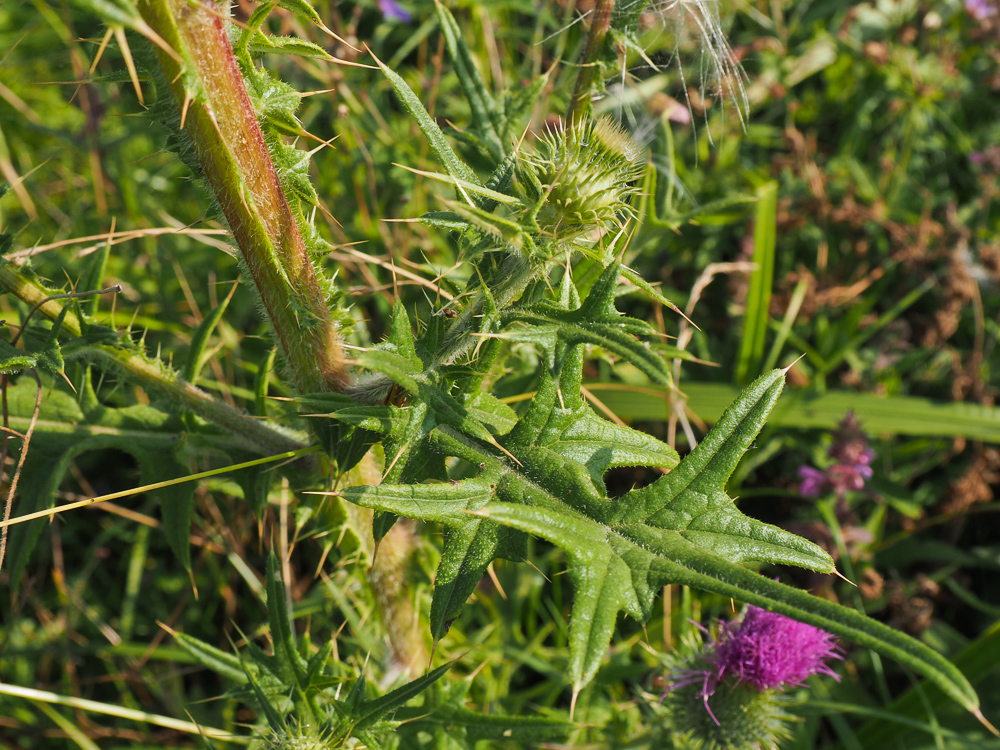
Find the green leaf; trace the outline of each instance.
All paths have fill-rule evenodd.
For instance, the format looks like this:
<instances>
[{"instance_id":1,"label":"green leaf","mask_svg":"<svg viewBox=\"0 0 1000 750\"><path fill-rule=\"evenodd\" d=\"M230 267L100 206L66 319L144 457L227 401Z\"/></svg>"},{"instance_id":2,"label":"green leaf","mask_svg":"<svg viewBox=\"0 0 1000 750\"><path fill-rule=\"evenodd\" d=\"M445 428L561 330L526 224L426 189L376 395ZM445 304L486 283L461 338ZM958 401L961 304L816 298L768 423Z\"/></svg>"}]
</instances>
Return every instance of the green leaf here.
<instances>
[{"instance_id":1,"label":"green leaf","mask_svg":"<svg viewBox=\"0 0 1000 750\"><path fill-rule=\"evenodd\" d=\"M244 672L258 708L264 716L273 731L278 732L285 728L284 722L281 715L275 708L271 700L260 683L256 674L249 664L244 662Z\"/></svg>"},{"instance_id":2,"label":"green leaf","mask_svg":"<svg viewBox=\"0 0 1000 750\"><path fill-rule=\"evenodd\" d=\"M736 382L741 385L758 372L764 358L764 349L769 317L769 307L773 282L776 240L777 182L768 182L757 190L758 201L755 208L753 261L757 267L751 274L744 318L744 328L736 371Z\"/></svg>"},{"instance_id":3,"label":"green leaf","mask_svg":"<svg viewBox=\"0 0 1000 750\"><path fill-rule=\"evenodd\" d=\"M305 0L279 0L278 6L291 12L311 22L316 25L323 27L324 25L320 15L310 3Z\"/></svg>"},{"instance_id":4,"label":"green leaf","mask_svg":"<svg viewBox=\"0 0 1000 750\"><path fill-rule=\"evenodd\" d=\"M364 366L382 373L426 404L436 422L449 425L463 432L488 442L494 442L492 435L488 429L472 415L463 405L440 388L428 381L421 368L414 365L412 360L388 351L379 351L373 349L359 358Z\"/></svg>"},{"instance_id":5,"label":"green leaf","mask_svg":"<svg viewBox=\"0 0 1000 750\"><path fill-rule=\"evenodd\" d=\"M859 415L864 429L869 433L926 436L963 436L969 439L1000 443L1000 408L969 403L943 403L910 396L886 396L848 391L808 392L801 389L783 392L769 419L771 425L797 428L834 429L847 412L853 410ZM586 387L597 395L612 412L624 420L659 421L669 419L669 405L660 389L604 383L587 383ZM726 408L741 393L735 386L718 383L703 383L684 381L682 391L687 398L686 406L704 422L715 423Z\"/></svg>"},{"instance_id":6,"label":"green leaf","mask_svg":"<svg viewBox=\"0 0 1000 750\"><path fill-rule=\"evenodd\" d=\"M682 314L679 308L673 303L665 297L642 277L638 272L628 267L623 265L620 270L621 275L637 287L650 299L661 304L678 313Z\"/></svg>"},{"instance_id":7,"label":"green leaf","mask_svg":"<svg viewBox=\"0 0 1000 750\"><path fill-rule=\"evenodd\" d=\"M7 341L0 339L0 374L13 374L24 370L33 368L37 366L38 359L37 355L27 353L13 346Z\"/></svg>"},{"instance_id":8,"label":"green leaf","mask_svg":"<svg viewBox=\"0 0 1000 750\"><path fill-rule=\"evenodd\" d=\"M644 433L618 425L596 415L588 408L581 414L557 420L564 423L556 439L547 444L550 449L570 459L586 466L596 484L602 481L601 477L609 469L633 466L643 466L663 468L674 468L679 461L676 451L668 445Z\"/></svg>"},{"instance_id":9,"label":"green leaf","mask_svg":"<svg viewBox=\"0 0 1000 750\"><path fill-rule=\"evenodd\" d=\"M396 689L377 699L362 702L357 708L352 717L355 723L356 731L362 731L391 716L394 711L426 690L444 675L451 668L452 662L435 669Z\"/></svg>"},{"instance_id":10,"label":"green leaf","mask_svg":"<svg viewBox=\"0 0 1000 750\"><path fill-rule=\"evenodd\" d=\"M164 533L172 550L189 574L192 569L190 550L190 538L196 483L185 482L166 486L155 491L160 504L160 509ZM142 465L142 485L160 483L190 474L190 468L176 457L180 447L179 443L172 451L154 451L134 449L130 451Z\"/></svg>"},{"instance_id":11,"label":"green leaf","mask_svg":"<svg viewBox=\"0 0 1000 750\"><path fill-rule=\"evenodd\" d=\"M472 112L472 131L481 138L492 157L498 160L503 157L505 150L500 137L502 119L491 94L486 87L465 42L463 33L451 13L439 0L434 0L444 38L459 81Z\"/></svg>"},{"instance_id":12,"label":"green leaf","mask_svg":"<svg viewBox=\"0 0 1000 750\"><path fill-rule=\"evenodd\" d=\"M465 513L479 509L493 497L493 489L489 481L482 478L475 478L454 483L419 485L395 485L387 484L350 487L342 491L342 496L354 503L422 520L436 522L455 527L465 526L471 519Z\"/></svg>"},{"instance_id":13,"label":"green leaf","mask_svg":"<svg viewBox=\"0 0 1000 750\"><path fill-rule=\"evenodd\" d=\"M640 594L651 600L655 592L641 576L634 582L632 564L649 562L634 554L630 560L617 552L609 542L610 529L576 511L496 503L485 507L482 512L486 518L544 538L563 549L569 560L569 574L575 588L569 634L570 654L569 674L575 694L593 679L605 655L616 624L618 611L623 610L636 619L644 622L649 616L650 602L640 600Z\"/></svg>"},{"instance_id":14,"label":"green leaf","mask_svg":"<svg viewBox=\"0 0 1000 750\"><path fill-rule=\"evenodd\" d=\"M448 213L455 214L487 236L493 241L482 247L476 246L466 253L467 260L473 260L479 252L505 248L529 257L533 253L534 245L530 235L516 221L496 215L489 211L457 201L443 201L450 210Z\"/></svg>"},{"instance_id":15,"label":"green leaf","mask_svg":"<svg viewBox=\"0 0 1000 750\"><path fill-rule=\"evenodd\" d=\"M505 191L509 190L518 160L518 153L512 153L497 166L486 183L486 188L506 195ZM492 211L503 201L495 201L487 197L479 200L479 207L486 211Z\"/></svg>"},{"instance_id":16,"label":"green leaf","mask_svg":"<svg viewBox=\"0 0 1000 750\"><path fill-rule=\"evenodd\" d=\"M423 706L400 709L394 717L402 723L396 734L414 736L421 731L452 740L460 748L482 740L504 741L527 743L532 747L544 741L555 742L565 739L574 726L566 721L533 716L509 716L492 713L487 714L465 707L470 680L466 680L446 687L438 685L434 691L436 700L431 706L427 700Z\"/></svg>"},{"instance_id":17,"label":"green leaf","mask_svg":"<svg viewBox=\"0 0 1000 750\"><path fill-rule=\"evenodd\" d=\"M373 55L373 57L394 88L404 107L415 120L447 173L454 178L463 180L469 183L482 184L472 169L461 160L453 150L436 123L427 112L418 98L402 78Z\"/></svg>"},{"instance_id":18,"label":"green leaf","mask_svg":"<svg viewBox=\"0 0 1000 750\"><path fill-rule=\"evenodd\" d=\"M432 211L424 214L419 217L420 222L426 225L454 231L461 231L469 228L469 223L460 215L452 211Z\"/></svg>"},{"instance_id":19,"label":"green leaf","mask_svg":"<svg viewBox=\"0 0 1000 750\"><path fill-rule=\"evenodd\" d=\"M268 617L274 644L274 652L282 666L282 673L288 676L287 682L298 686L300 690L305 690L308 686L306 679L309 672L308 664L298 651L287 601L287 592L281 576L280 564L276 556L272 553L268 555L266 585Z\"/></svg>"},{"instance_id":20,"label":"green leaf","mask_svg":"<svg viewBox=\"0 0 1000 750\"><path fill-rule=\"evenodd\" d=\"M58 339L59 333L70 309L70 304L65 304L50 326L46 323L28 325L21 336L27 356L35 361L32 366L43 372L56 375L64 372L64 358ZM17 370L25 368L16 364L24 359L24 354L15 354L18 350L10 344L6 344L7 361L6 365Z\"/></svg>"},{"instance_id":21,"label":"green leaf","mask_svg":"<svg viewBox=\"0 0 1000 750\"><path fill-rule=\"evenodd\" d=\"M470 416L490 429L494 435L503 435L509 432L516 424L517 416L514 410L486 391L476 391L474 395L464 403Z\"/></svg>"},{"instance_id":22,"label":"green leaf","mask_svg":"<svg viewBox=\"0 0 1000 750\"><path fill-rule=\"evenodd\" d=\"M666 363L648 344L637 340L636 335L656 335L656 330L646 322L623 316L615 309L614 302L621 265L612 262L593 286L586 300L575 310L566 310L551 302L542 302L531 307L506 313L501 318L504 330L499 336L505 339L538 345L545 350L550 370L554 370L567 347L583 344L595 345L615 354L636 366L655 382L666 385L672 380ZM514 323L526 324L523 328L510 327Z\"/></svg>"},{"instance_id":23,"label":"green leaf","mask_svg":"<svg viewBox=\"0 0 1000 750\"><path fill-rule=\"evenodd\" d=\"M996 666L1000 661L1000 620L997 620L973 642L955 656L953 663L975 685L988 677L996 671ZM928 708L938 704L941 692L936 685L920 684L910 688L887 708L887 715L903 721L928 716ZM912 734L912 728L882 721L868 721L857 733L857 737L864 747L887 747L897 741L909 741L908 735Z\"/></svg>"},{"instance_id":24,"label":"green leaf","mask_svg":"<svg viewBox=\"0 0 1000 750\"><path fill-rule=\"evenodd\" d=\"M197 663L208 669L239 684L244 684L248 682L247 674L239 657L222 651L198 639L183 633L175 633L174 638L178 644L182 648L194 658Z\"/></svg>"},{"instance_id":25,"label":"green leaf","mask_svg":"<svg viewBox=\"0 0 1000 750\"><path fill-rule=\"evenodd\" d=\"M579 386L583 361L578 346L568 347L558 381L547 372L527 411L501 442L510 459L446 426L433 430L428 437L437 450L480 465L479 477L453 486L401 485L351 489L344 495L358 503L445 524L453 530L447 536L432 609L432 632L439 639L492 557L509 553L513 536L504 541L494 531L497 524L545 539L565 550L574 591L570 628L570 678L576 695L597 673L621 611L643 622L650 616L656 595L665 584L691 585L776 611L877 650L918 671L969 710L978 712L976 695L964 677L944 657L906 635L852 610L783 585L742 566L745 562L791 564L830 573L834 563L822 548L785 531L742 515L724 491L725 484L763 426L783 388L784 372L774 371L753 382L729 407L703 442L665 477L614 500L606 499L600 470L618 461L672 461L667 449L621 432L622 456L598 455L609 434L587 417Z\"/></svg>"},{"instance_id":26,"label":"green leaf","mask_svg":"<svg viewBox=\"0 0 1000 750\"><path fill-rule=\"evenodd\" d=\"M295 37L276 37L265 34L258 30L249 40L248 49L255 54L283 54L316 58L327 60L331 57L328 52L321 47L311 42Z\"/></svg>"},{"instance_id":27,"label":"green leaf","mask_svg":"<svg viewBox=\"0 0 1000 750\"><path fill-rule=\"evenodd\" d=\"M442 175L437 173L421 171L421 175L442 183L453 185L457 188L459 193L464 194L470 193L478 197L476 203L478 207L482 206L485 211L490 212L498 205L502 204L514 208L523 208L524 205L521 200L481 185L477 183L447 175Z\"/></svg>"}]
</instances>

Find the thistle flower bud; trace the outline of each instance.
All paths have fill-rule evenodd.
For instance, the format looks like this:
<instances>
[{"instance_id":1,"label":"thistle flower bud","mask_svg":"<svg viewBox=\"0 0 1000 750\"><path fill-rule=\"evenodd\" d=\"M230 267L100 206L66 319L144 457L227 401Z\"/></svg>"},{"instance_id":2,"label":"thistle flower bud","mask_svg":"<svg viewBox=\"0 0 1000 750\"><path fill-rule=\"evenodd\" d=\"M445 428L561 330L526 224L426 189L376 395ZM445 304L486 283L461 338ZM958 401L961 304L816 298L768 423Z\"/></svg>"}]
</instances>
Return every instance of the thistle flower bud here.
<instances>
[{"instance_id":1,"label":"thistle flower bud","mask_svg":"<svg viewBox=\"0 0 1000 750\"><path fill-rule=\"evenodd\" d=\"M272 730L268 736L263 737L263 747L267 750L322 750L331 747L330 738L320 735L316 735L300 731L298 727L288 731Z\"/></svg>"},{"instance_id":2,"label":"thistle flower bud","mask_svg":"<svg viewBox=\"0 0 1000 750\"><path fill-rule=\"evenodd\" d=\"M596 120L581 120L569 125L562 123L546 132L536 151L522 156L522 187L528 202L537 208L537 221L543 234L569 239L619 220L633 211L626 199L637 190L633 184L640 175L642 150L628 134L610 119L603 118Z\"/></svg>"}]
</instances>

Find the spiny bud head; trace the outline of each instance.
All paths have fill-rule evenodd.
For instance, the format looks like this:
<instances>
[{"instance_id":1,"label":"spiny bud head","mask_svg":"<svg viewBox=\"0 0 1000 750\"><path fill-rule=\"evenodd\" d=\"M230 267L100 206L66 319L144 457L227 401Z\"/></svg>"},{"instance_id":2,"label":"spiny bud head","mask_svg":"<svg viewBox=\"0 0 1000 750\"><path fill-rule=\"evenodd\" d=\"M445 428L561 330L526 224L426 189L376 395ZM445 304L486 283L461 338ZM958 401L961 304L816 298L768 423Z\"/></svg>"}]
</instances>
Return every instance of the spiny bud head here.
<instances>
[{"instance_id":1,"label":"spiny bud head","mask_svg":"<svg viewBox=\"0 0 1000 750\"><path fill-rule=\"evenodd\" d=\"M634 183L640 175L642 150L629 135L608 117L595 120L584 119L568 125L562 123L546 132L535 152L522 156L522 169L531 171L522 182L528 202L536 204L545 202L537 216L542 231L561 237L573 236L618 220L632 211L626 199L636 190Z\"/></svg>"},{"instance_id":2,"label":"spiny bud head","mask_svg":"<svg viewBox=\"0 0 1000 750\"><path fill-rule=\"evenodd\" d=\"M670 692L663 703L669 717L670 734L673 746L678 750L777 750L782 740L789 735L784 722L791 717L782 709L781 698L772 692L761 692L745 683L719 688L712 698L714 717L705 710L698 686L694 685Z\"/></svg>"}]
</instances>

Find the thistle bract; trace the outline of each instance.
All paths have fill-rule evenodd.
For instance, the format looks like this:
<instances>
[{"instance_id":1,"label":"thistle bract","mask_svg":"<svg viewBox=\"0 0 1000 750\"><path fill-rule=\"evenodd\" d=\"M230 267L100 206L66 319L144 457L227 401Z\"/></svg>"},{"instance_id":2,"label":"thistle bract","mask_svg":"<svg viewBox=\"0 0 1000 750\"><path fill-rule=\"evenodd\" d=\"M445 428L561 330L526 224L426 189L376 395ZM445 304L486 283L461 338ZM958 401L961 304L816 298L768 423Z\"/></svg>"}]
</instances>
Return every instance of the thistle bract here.
<instances>
[{"instance_id":1,"label":"thistle bract","mask_svg":"<svg viewBox=\"0 0 1000 750\"><path fill-rule=\"evenodd\" d=\"M536 152L524 155L522 160L523 188L528 202L538 207L537 221L542 232L566 238L575 234L581 234L619 220L633 210L625 200L635 191L634 181L639 178L641 149L627 133L611 120L602 118L597 120L582 120L569 125L561 124L547 131Z\"/></svg>"},{"instance_id":2,"label":"thistle bract","mask_svg":"<svg viewBox=\"0 0 1000 750\"><path fill-rule=\"evenodd\" d=\"M785 723L790 717L783 709L782 698L772 692L759 692L748 684L722 687L713 700L714 714L707 713L700 704L701 699L696 688L672 692L665 701L670 721L670 746L676 750L776 750L783 739L790 736Z\"/></svg>"}]
</instances>

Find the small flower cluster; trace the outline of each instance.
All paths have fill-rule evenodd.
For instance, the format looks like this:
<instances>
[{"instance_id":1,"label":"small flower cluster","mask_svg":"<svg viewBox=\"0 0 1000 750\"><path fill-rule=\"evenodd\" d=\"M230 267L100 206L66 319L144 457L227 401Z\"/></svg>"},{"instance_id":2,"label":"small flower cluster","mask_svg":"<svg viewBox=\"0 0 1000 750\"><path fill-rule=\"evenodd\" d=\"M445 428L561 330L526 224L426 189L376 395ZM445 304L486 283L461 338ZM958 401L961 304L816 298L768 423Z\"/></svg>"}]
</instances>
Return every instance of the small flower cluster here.
<instances>
[{"instance_id":1,"label":"small flower cluster","mask_svg":"<svg viewBox=\"0 0 1000 750\"><path fill-rule=\"evenodd\" d=\"M863 489L866 481L872 477L873 471L870 465L874 457L874 453L868 445L866 437L860 428L860 424L853 412L849 412L834 433L834 441L828 451L828 456L835 462L825 470L820 470L810 466L801 466L798 471L801 480L799 492L806 497L815 497L832 492L842 499L849 491L857 491Z\"/></svg>"},{"instance_id":2,"label":"small flower cluster","mask_svg":"<svg viewBox=\"0 0 1000 750\"><path fill-rule=\"evenodd\" d=\"M965 0L965 8L967 13L982 24L1000 13L996 0Z\"/></svg>"}]
</instances>

